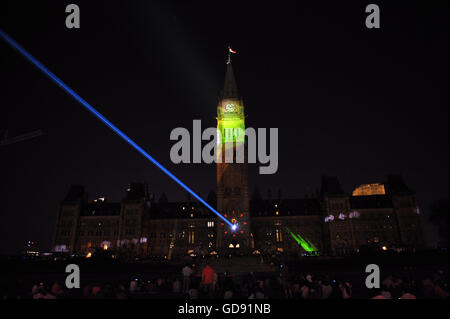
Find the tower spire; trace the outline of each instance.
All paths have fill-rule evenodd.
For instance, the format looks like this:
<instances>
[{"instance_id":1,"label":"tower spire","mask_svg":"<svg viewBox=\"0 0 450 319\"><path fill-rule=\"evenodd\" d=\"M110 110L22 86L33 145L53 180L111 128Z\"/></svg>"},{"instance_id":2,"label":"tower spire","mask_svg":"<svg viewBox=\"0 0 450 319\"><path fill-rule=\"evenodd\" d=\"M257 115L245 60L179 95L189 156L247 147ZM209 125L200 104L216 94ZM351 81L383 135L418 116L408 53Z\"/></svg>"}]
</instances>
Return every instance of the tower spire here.
<instances>
[{"instance_id":1,"label":"tower spire","mask_svg":"<svg viewBox=\"0 0 450 319\"><path fill-rule=\"evenodd\" d=\"M233 51L230 46L229 48L228 46L228 58L226 63L227 65L227 69L225 77L224 86L221 97L222 99L233 98L238 98L240 97L239 93L235 79L232 67L231 58L231 53L236 53L236 51Z\"/></svg>"}]
</instances>

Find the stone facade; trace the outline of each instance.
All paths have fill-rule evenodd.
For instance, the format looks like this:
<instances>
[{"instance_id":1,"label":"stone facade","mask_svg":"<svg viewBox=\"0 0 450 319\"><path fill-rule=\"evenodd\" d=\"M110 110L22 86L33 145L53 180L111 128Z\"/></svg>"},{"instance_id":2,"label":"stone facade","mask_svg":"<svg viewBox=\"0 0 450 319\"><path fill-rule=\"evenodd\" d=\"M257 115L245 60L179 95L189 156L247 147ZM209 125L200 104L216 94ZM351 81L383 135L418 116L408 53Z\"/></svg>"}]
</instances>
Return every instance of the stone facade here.
<instances>
[{"instance_id":1,"label":"stone facade","mask_svg":"<svg viewBox=\"0 0 450 319\"><path fill-rule=\"evenodd\" d=\"M54 250L86 254L95 248L129 252L132 256L170 258L192 254L265 253L278 253L295 256L299 256L310 253L299 242L295 237L300 236L316 248L318 254L331 256L351 254L364 247L371 246L377 249L410 250L422 247L423 243L420 222L419 210L414 193L406 187L399 176L389 176L385 185L387 194L353 196L342 191L337 178L323 177L322 182L322 189L316 196L299 199L268 199L254 198L249 201L250 212L249 221L249 247L225 247L217 241L220 232L226 231L221 224L221 220L197 202L190 201L178 202L155 201L147 190L145 184L132 184L121 203L111 203L100 200L88 202L86 194L81 186L72 186L68 195L61 203L57 218L57 225L54 240ZM402 187L398 188L399 180Z\"/></svg>"}]
</instances>

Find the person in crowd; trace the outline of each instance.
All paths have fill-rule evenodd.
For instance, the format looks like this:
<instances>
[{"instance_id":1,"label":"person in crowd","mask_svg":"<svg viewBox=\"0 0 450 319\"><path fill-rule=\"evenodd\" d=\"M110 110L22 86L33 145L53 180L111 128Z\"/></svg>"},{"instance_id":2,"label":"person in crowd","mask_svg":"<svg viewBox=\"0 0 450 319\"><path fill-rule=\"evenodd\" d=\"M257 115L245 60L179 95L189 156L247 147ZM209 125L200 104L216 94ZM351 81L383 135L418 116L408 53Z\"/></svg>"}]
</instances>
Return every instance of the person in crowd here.
<instances>
[{"instance_id":1,"label":"person in crowd","mask_svg":"<svg viewBox=\"0 0 450 319\"><path fill-rule=\"evenodd\" d=\"M259 299L275 298L332 299L365 298L365 293L361 294L361 289L357 289L358 293L354 295L353 287L348 281L331 280L326 276L319 276L314 273L296 274L292 283L290 281L283 282L286 277L285 272L281 271L277 282L275 274L230 274L229 271L219 276L210 265L206 264L202 271L198 273L198 277L191 276L188 290L184 292L187 298L193 299L217 297L227 299L238 298ZM139 297L179 297L182 290L182 278L178 276L164 277L160 273L160 277L146 278L142 275L145 280L131 280L128 290L125 283L112 283L100 284L88 282L80 289L65 290L58 282L54 282L35 284L30 285L31 290L17 288L16 283L9 283L11 287L4 283L0 286L2 298L13 299L29 298L36 299L74 298L123 299ZM447 272L439 271L426 277L413 276L409 273L402 272L396 275L390 275L382 280L380 289L367 289L366 292L371 299L387 299L448 298ZM359 282L357 288L364 288L364 282ZM201 284L205 291L199 289Z\"/></svg>"},{"instance_id":2,"label":"person in crowd","mask_svg":"<svg viewBox=\"0 0 450 319\"><path fill-rule=\"evenodd\" d=\"M382 290L383 289L378 288L372 288L368 290L368 294L370 299L388 299L383 295Z\"/></svg>"},{"instance_id":3,"label":"person in crowd","mask_svg":"<svg viewBox=\"0 0 450 319\"><path fill-rule=\"evenodd\" d=\"M39 288L38 292L34 295L33 294L33 299L56 299L56 296L53 295L48 292L45 286L41 285Z\"/></svg>"},{"instance_id":4,"label":"person in crowd","mask_svg":"<svg viewBox=\"0 0 450 319\"><path fill-rule=\"evenodd\" d=\"M381 285L381 289L380 294L386 299L392 299L392 296L389 290L385 285Z\"/></svg>"},{"instance_id":5,"label":"person in crowd","mask_svg":"<svg viewBox=\"0 0 450 319\"><path fill-rule=\"evenodd\" d=\"M172 292L177 295L181 293L182 287L181 280L180 282L178 275L174 280L172 284Z\"/></svg>"},{"instance_id":6,"label":"person in crowd","mask_svg":"<svg viewBox=\"0 0 450 319\"><path fill-rule=\"evenodd\" d=\"M61 285L57 282L55 281L52 286L51 291L52 294L56 296L60 296L64 294L64 292L61 287Z\"/></svg>"},{"instance_id":7,"label":"person in crowd","mask_svg":"<svg viewBox=\"0 0 450 319\"><path fill-rule=\"evenodd\" d=\"M197 281L194 281L191 288L187 291L188 297L189 295L189 299L194 299L194 300L199 298L199 294L198 285Z\"/></svg>"},{"instance_id":8,"label":"person in crowd","mask_svg":"<svg viewBox=\"0 0 450 319\"><path fill-rule=\"evenodd\" d=\"M137 280L134 279L130 281L129 290L130 293L134 293L138 291L138 284Z\"/></svg>"},{"instance_id":9,"label":"person in crowd","mask_svg":"<svg viewBox=\"0 0 450 319\"><path fill-rule=\"evenodd\" d=\"M116 299L122 300L123 299L128 299L128 293L126 289L124 284L119 284L115 294Z\"/></svg>"},{"instance_id":10,"label":"person in crowd","mask_svg":"<svg viewBox=\"0 0 450 319\"><path fill-rule=\"evenodd\" d=\"M230 288L226 290L224 294L224 299L232 299L233 297L233 290Z\"/></svg>"},{"instance_id":11,"label":"person in crowd","mask_svg":"<svg viewBox=\"0 0 450 319\"><path fill-rule=\"evenodd\" d=\"M322 295L322 299L328 299L330 296L332 292L332 287L330 283L329 279L325 279L321 284Z\"/></svg>"},{"instance_id":12,"label":"person in crowd","mask_svg":"<svg viewBox=\"0 0 450 319\"><path fill-rule=\"evenodd\" d=\"M193 271L189 264L184 264L186 265L182 268L183 284L183 291L184 293L188 291L190 287L191 276L193 273Z\"/></svg>"},{"instance_id":13,"label":"person in crowd","mask_svg":"<svg viewBox=\"0 0 450 319\"><path fill-rule=\"evenodd\" d=\"M318 281L317 279L313 279L313 281L310 288L309 295L309 299L321 299L322 297L322 293L321 286Z\"/></svg>"},{"instance_id":14,"label":"person in crowd","mask_svg":"<svg viewBox=\"0 0 450 319\"><path fill-rule=\"evenodd\" d=\"M285 298L292 298L292 294L290 276L289 271L287 265L281 265L280 277L280 281L283 291Z\"/></svg>"},{"instance_id":15,"label":"person in crowd","mask_svg":"<svg viewBox=\"0 0 450 319\"><path fill-rule=\"evenodd\" d=\"M404 279L402 280L402 284L399 288L400 292L400 295L398 299L416 299L415 290L413 286L411 281Z\"/></svg>"},{"instance_id":16,"label":"person in crowd","mask_svg":"<svg viewBox=\"0 0 450 319\"><path fill-rule=\"evenodd\" d=\"M36 284L34 284L32 288L31 295L32 293L32 297L33 296L39 292L39 286Z\"/></svg>"},{"instance_id":17,"label":"person in crowd","mask_svg":"<svg viewBox=\"0 0 450 319\"><path fill-rule=\"evenodd\" d=\"M215 272L214 271L213 280L212 289L214 294L216 293L218 285L218 274Z\"/></svg>"},{"instance_id":18,"label":"person in crowd","mask_svg":"<svg viewBox=\"0 0 450 319\"><path fill-rule=\"evenodd\" d=\"M422 281L422 285L423 297L427 299L432 298L434 298L434 291L435 289L433 281L428 277L427 277Z\"/></svg>"},{"instance_id":19,"label":"person in crowd","mask_svg":"<svg viewBox=\"0 0 450 319\"><path fill-rule=\"evenodd\" d=\"M341 289L342 298L344 299L348 299L352 297L352 287L350 283L348 282L344 282L339 285L340 291Z\"/></svg>"},{"instance_id":20,"label":"person in crowd","mask_svg":"<svg viewBox=\"0 0 450 319\"><path fill-rule=\"evenodd\" d=\"M86 298L90 298L92 294L92 286L90 284L86 284L83 288L83 297Z\"/></svg>"},{"instance_id":21,"label":"person in crowd","mask_svg":"<svg viewBox=\"0 0 450 319\"><path fill-rule=\"evenodd\" d=\"M215 273L214 269L206 262L206 264L203 270L202 271L202 284L205 288L208 297L212 297L213 293L213 288Z\"/></svg>"},{"instance_id":22,"label":"person in crowd","mask_svg":"<svg viewBox=\"0 0 450 319\"><path fill-rule=\"evenodd\" d=\"M446 285L441 281L439 280L440 281L436 281L434 285L434 297L438 299L446 299L449 297L449 293L442 288Z\"/></svg>"}]
</instances>

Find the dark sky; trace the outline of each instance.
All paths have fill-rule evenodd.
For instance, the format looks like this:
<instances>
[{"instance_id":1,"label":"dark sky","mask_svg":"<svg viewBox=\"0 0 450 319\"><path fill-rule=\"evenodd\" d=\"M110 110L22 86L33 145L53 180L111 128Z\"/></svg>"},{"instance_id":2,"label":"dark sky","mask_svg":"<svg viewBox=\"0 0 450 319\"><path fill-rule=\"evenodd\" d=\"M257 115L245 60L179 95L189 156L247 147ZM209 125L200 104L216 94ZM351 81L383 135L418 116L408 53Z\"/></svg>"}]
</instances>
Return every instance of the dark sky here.
<instances>
[{"instance_id":1,"label":"dark sky","mask_svg":"<svg viewBox=\"0 0 450 319\"><path fill-rule=\"evenodd\" d=\"M244 97L248 127L279 127L279 171L273 175L257 175L257 164L250 165L250 189L257 185L264 195L269 187L275 195L280 187L284 197L302 197L307 190L319 188L321 175L337 175L347 192L362 183L383 181L387 174L400 173L411 188L415 189L425 221L431 202L448 196L449 119L448 114L448 1L376 1L381 10L381 30L367 29L365 23L367 1L250 2L212 1L193 4L143 1L1 1L0 27L164 165L204 197L215 184L215 166L204 164L173 165L168 154L173 143L169 139L170 130L180 126L192 129L192 119L201 119L204 127L214 126L217 101L225 73L226 48L230 44L238 53L232 59L239 88ZM0 40L0 130L8 129L10 137L39 129L45 132L44 136L0 148L0 176L1 252L18 252L28 239L37 240L43 249L49 249L59 203L73 183L85 184L91 199L104 195L110 201L120 201L132 181L148 181L150 190L158 196L164 191L170 200L184 200L184 191L107 128L9 46ZM81 29L66 29L65 24L65 6L70 3L79 4L81 11ZM425 224L425 231L431 244L435 238L435 229Z\"/></svg>"}]
</instances>

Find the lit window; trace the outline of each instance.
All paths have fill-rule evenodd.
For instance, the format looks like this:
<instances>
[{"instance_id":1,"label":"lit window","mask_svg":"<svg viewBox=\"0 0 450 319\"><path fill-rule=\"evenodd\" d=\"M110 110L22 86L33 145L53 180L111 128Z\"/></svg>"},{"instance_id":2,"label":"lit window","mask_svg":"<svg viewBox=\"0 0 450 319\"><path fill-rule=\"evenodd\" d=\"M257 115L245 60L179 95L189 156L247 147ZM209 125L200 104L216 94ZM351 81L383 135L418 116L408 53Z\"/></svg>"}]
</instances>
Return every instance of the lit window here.
<instances>
[{"instance_id":1,"label":"lit window","mask_svg":"<svg viewBox=\"0 0 450 319\"><path fill-rule=\"evenodd\" d=\"M214 221L208 221L207 223L207 227L211 227L209 228L214 227Z\"/></svg>"},{"instance_id":2,"label":"lit window","mask_svg":"<svg viewBox=\"0 0 450 319\"><path fill-rule=\"evenodd\" d=\"M282 242L282 234L279 230L279 229L274 230L276 231L276 241L278 242Z\"/></svg>"},{"instance_id":3,"label":"lit window","mask_svg":"<svg viewBox=\"0 0 450 319\"><path fill-rule=\"evenodd\" d=\"M190 232L188 234L188 240L189 244L194 244L195 242L195 235L194 231Z\"/></svg>"}]
</instances>

